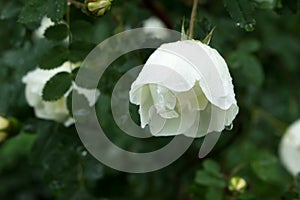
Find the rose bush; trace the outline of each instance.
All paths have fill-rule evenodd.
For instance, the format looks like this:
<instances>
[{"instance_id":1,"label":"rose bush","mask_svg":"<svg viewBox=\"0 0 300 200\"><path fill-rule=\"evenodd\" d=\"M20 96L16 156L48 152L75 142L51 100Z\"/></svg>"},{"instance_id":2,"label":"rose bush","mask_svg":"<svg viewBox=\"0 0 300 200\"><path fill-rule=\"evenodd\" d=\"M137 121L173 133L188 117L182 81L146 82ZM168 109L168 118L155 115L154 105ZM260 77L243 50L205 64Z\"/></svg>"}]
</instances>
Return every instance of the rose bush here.
<instances>
[{"instance_id":1,"label":"rose bush","mask_svg":"<svg viewBox=\"0 0 300 200\"><path fill-rule=\"evenodd\" d=\"M153 53L147 61L135 82L132 84L130 92L130 101L135 104L139 105L140 118L142 128L149 124L150 130L153 135L160 136L175 135L182 134L193 137L200 137L214 131L222 131L226 126L230 126L238 112L238 108L233 88L232 80L227 65L224 60L217 51L199 41L190 40L164 44ZM198 131L196 135L190 130L196 126L198 127Z\"/></svg>"}]
</instances>

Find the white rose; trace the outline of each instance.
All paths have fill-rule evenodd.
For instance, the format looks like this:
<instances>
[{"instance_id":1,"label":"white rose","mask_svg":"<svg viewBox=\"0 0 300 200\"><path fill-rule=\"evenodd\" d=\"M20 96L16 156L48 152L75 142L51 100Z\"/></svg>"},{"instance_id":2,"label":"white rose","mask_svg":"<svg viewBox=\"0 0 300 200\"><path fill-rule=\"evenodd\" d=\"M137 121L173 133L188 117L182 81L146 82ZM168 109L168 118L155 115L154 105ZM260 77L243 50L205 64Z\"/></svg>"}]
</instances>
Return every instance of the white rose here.
<instances>
[{"instance_id":1,"label":"white rose","mask_svg":"<svg viewBox=\"0 0 300 200\"><path fill-rule=\"evenodd\" d=\"M163 136L183 134L192 137L200 137L214 131L221 132L226 126L230 126L238 112L238 108L233 88L232 81L228 68L224 60L217 51L204 44L199 41L191 40L188 40L165 44L160 47L150 56L136 80L132 84L130 92L130 101L139 106L140 119L142 128L149 124L151 133L156 136ZM194 127L198 128L197 134L193 133Z\"/></svg>"},{"instance_id":2,"label":"white rose","mask_svg":"<svg viewBox=\"0 0 300 200\"><path fill-rule=\"evenodd\" d=\"M168 37L169 35L168 31L163 29L146 29L149 28L166 28L166 27L163 22L159 19L155 17L150 17L150 18L144 21L143 24L144 32L150 35L155 38L162 39L164 39Z\"/></svg>"},{"instance_id":3,"label":"white rose","mask_svg":"<svg viewBox=\"0 0 300 200\"><path fill-rule=\"evenodd\" d=\"M53 120L62 123L66 126L69 126L74 123L74 119L70 117L69 112L67 108L66 100L68 92L60 99L56 101L50 102L44 101L42 98L42 92L45 85L48 80L56 74L60 72L65 72L63 71L69 72L78 66L70 62L66 62L61 66L52 70L43 70L38 68L30 72L24 76L22 80L26 85L25 93L26 99L29 105L34 108L35 114L38 118L45 119ZM99 91L91 90L79 87L74 84L73 88L77 90L79 94L83 94L89 102L91 107L96 101L99 95Z\"/></svg>"},{"instance_id":4,"label":"white rose","mask_svg":"<svg viewBox=\"0 0 300 200\"><path fill-rule=\"evenodd\" d=\"M295 122L287 129L287 130L283 137L282 136L281 142L279 148L279 152L281 161L287 170L294 176L296 176L300 171L300 120L299 120Z\"/></svg>"}]
</instances>

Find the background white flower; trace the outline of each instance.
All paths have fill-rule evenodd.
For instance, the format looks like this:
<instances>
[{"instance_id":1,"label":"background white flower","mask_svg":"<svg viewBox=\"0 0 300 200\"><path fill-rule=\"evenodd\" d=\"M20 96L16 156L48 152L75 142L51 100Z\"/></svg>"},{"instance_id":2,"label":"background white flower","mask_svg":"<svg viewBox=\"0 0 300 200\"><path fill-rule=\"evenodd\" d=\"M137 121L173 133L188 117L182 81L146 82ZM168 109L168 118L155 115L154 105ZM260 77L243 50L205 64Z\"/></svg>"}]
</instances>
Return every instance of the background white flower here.
<instances>
[{"instance_id":1,"label":"background white flower","mask_svg":"<svg viewBox=\"0 0 300 200\"><path fill-rule=\"evenodd\" d=\"M295 122L287 129L287 130L283 137L282 136L281 142L279 148L279 152L281 161L287 170L294 176L296 176L300 171L300 120L299 120Z\"/></svg>"},{"instance_id":2,"label":"background white flower","mask_svg":"<svg viewBox=\"0 0 300 200\"><path fill-rule=\"evenodd\" d=\"M38 118L45 119L53 120L62 123L66 126L68 126L74 123L73 117L72 119L67 108L66 100L68 92L60 99L56 101L50 102L42 100L42 92L45 85L48 80L56 74L60 72L65 72L63 71L69 72L79 66L70 62L66 62L61 66L52 70L43 70L38 68L30 72L24 76L22 80L26 85L25 93L26 99L29 105L34 108L35 114ZM94 105L99 95L99 91L85 89L78 86L74 84L73 88L77 90L79 94L83 94L89 102L90 106Z\"/></svg>"},{"instance_id":3,"label":"background white flower","mask_svg":"<svg viewBox=\"0 0 300 200\"><path fill-rule=\"evenodd\" d=\"M34 34L34 38L44 38L44 34L47 28L48 28L53 25L54 25L54 22L51 21L51 19L45 16L41 21L40 27L34 31L33 36Z\"/></svg>"},{"instance_id":4,"label":"background white flower","mask_svg":"<svg viewBox=\"0 0 300 200\"><path fill-rule=\"evenodd\" d=\"M233 120L238 112L238 108L233 88L232 81L228 68L224 60L217 51L204 44L199 41L191 40L187 40L164 44L153 53L147 61L138 77L131 87L130 96L130 101L135 104L139 105L139 110L141 122L141 126L144 127L149 124L150 130L153 135L162 136L184 134L191 137L200 137L214 131L220 132L227 126L231 125ZM198 127L198 131L196 136L192 130Z\"/></svg>"},{"instance_id":5,"label":"background white flower","mask_svg":"<svg viewBox=\"0 0 300 200\"><path fill-rule=\"evenodd\" d=\"M151 17L149 18L143 22L143 26L145 33L149 34L150 35L155 38L162 39L164 39L168 37L169 35L168 31L167 31L163 29L146 29L149 28L166 28L166 27L162 21L159 18L155 17Z\"/></svg>"}]
</instances>

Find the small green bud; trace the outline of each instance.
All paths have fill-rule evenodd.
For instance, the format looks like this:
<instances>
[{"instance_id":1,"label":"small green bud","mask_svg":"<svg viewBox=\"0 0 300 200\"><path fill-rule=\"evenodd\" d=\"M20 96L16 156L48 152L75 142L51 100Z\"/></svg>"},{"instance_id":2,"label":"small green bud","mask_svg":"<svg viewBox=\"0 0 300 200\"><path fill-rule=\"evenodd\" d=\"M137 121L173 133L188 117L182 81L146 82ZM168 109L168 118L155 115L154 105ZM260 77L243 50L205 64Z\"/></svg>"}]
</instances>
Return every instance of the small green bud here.
<instances>
[{"instance_id":1,"label":"small green bud","mask_svg":"<svg viewBox=\"0 0 300 200\"><path fill-rule=\"evenodd\" d=\"M1 116L0 117L0 131L6 130L8 128L10 123L9 124L9 120Z\"/></svg>"},{"instance_id":2,"label":"small green bud","mask_svg":"<svg viewBox=\"0 0 300 200\"><path fill-rule=\"evenodd\" d=\"M8 134L4 132L0 132L0 143L4 141L8 136Z\"/></svg>"},{"instance_id":3,"label":"small green bud","mask_svg":"<svg viewBox=\"0 0 300 200\"><path fill-rule=\"evenodd\" d=\"M101 16L105 14L111 7L111 4L112 0L86 0L86 5L88 12L89 12L96 16Z\"/></svg>"},{"instance_id":4,"label":"small green bud","mask_svg":"<svg viewBox=\"0 0 300 200\"><path fill-rule=\"evenodd\" d=\"M247 184L245 180L245 179L235 176L237 177L232 177L229 181L228 185L228 189L232 192L239 193L243 193L245 190L247 186Z\"/></svg>"},{"instance_id":5,"label":"small green bud","mask_svg":"<svg viewBox=\"0 0 300 200\"><path fill-rule=\"evenodd\" d=\"M21 126L21 125L17 119L10 117L11 118L6 118L2 116L0 116L0 142L1 142L8 138L18 134L20 132Z\"/></svg>"}]
</instances>

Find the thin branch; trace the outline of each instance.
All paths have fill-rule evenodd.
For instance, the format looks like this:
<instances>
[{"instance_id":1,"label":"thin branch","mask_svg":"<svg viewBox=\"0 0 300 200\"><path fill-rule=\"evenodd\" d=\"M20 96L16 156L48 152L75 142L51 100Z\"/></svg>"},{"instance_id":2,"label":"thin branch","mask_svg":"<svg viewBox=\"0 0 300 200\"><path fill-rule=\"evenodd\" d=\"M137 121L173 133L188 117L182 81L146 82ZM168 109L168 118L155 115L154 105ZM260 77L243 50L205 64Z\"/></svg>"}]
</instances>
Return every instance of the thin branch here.
<instances>
[{"instance_id":1,"label":"thin branch","mask_svg":"<svg viewBox=\"0 0 300 200\"><path fill-rule=\"evenodd\" d=\"M194 0L193 2L193 6L190 19L189 30L189 38L192 39L194 35L194 26L196 18L197 13L198 1L199 0Z\"/></svg>"},{"instance_id":2,"label":"thin branch","mask_svg":"<svg viewBox=\"0 0 300 200\"><path fill-rule=\"evenodd\" d=\"M75 0L67 0L69 4L71 4L78 8L82 8L85 7L85 4L81 2L79 2Z\"/></svg>"}]
</instances>

